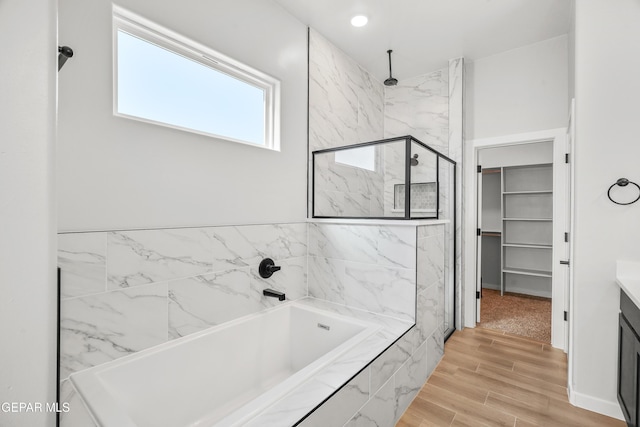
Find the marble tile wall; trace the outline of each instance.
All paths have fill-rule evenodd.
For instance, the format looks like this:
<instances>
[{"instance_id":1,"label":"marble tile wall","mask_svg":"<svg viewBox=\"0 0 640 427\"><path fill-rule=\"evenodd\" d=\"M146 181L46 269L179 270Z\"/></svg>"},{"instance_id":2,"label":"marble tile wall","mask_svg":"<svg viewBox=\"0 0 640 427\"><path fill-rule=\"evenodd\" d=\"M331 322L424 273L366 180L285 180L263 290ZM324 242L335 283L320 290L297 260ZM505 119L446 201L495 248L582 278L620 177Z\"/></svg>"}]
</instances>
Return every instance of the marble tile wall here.
<instances>
[{"instance_id":1,"label":"marble tile wall","mask_svg":"<svg viewBox=\"0 0 640 427\"><path fill-rule=\"evenodd\" d=\"M70 374L144 349L273 306L277 301L263 297L262 290L267 287L285 292L289 300L307 297L307 223L218 227L59 234L59 264L61 271L61 380ZM265 257L273 258L283 269L268 279L261 278L257 271L258 264Z\"/></svg>"},{"instance_id":2,"label":"marble tile wall","mask_svg":"<svg viewBox=\"0 0 640 427\"><path fill-rule=\"evenodd\" d=\"M419 334L418 342L426 342L428 371L430 374L444 353L444 334L447 326L445 317L448 312L445 293L452 284L448 282L446 249L447 251L447 223L436 226L420 226L417 230L417 266L418 318L415 323Z\"/></svg>"},{"instance_id":3,"label":"marble tile wall","mask_svg":"<svg viewBox=\"0 0 640 427\"><path fill-rule=\"evenodd\" d=\"M334 160L335 153L333 152L319 154L315 156L315 174L314 179L315 197L314 212L316 216L349 217L381 217L383 212L381 159L382 152L380 147L369 147L375 151L375 162L373 171L349 165L340 164Z\"/></svg>"},{"instance_id":4,"label":"marble tile wall","mask_svg":"<svg viewBox=\"0 0 640 427\"><path fill-rule=\"evenodd\" d=\"M414 227L312 223L309 227L309 296L330 301L405 320L415 320L416 240Z\"/></svg>"},{"instance_id":5,"label":"marble tile wall","mask_svg":"<svg viewBox=\"0 0 640 427\"><path fill-rule=\"evenodd\" d=\"M449 121L448 112L449 95L448 86L449 71L445 68L437 71L407 79L401 79L396 87L384 87L384 132L385 138L406 135L410 135L448 156Z\"/></svg>"},{"instance_id":6,"label":"marble tile wall","mask_svg":"<svg viewBox=\"0 0 640 427\"><path fill-rule=\"evenodd\" d=\"M417 282L418 300L416 325L377 358L364 370L301 423L302 427L347 426L360 426L393 427L413 400L444 354L444 291L443 282L445 274L444 257L444 225L409 228L417 240ZM349 235L344 238L350 240Z\"/></svg>"},{"instance_id":7,"label":"marble tile wall","mask_svg":"<svg viewBox=\"0 0 640 427\"><path fill-rule=\"evenodd\" d=\"M309 266L308 283L310 296L406 320L415 320L416 325L306 420L302 425L369 425L392 426L408 406L441 358L444 344L443 326L444 241L444 224L418 227L312 223L166 230L116 232L60 234L60 261L63 288L62 315L62 388L64 401L73 404L75 409L63 417L62 426L91 425L89 416L66 378L69 374L267 307L275 303L260 296L266 286L285 291L292 300L307 295L307 259ZM261 279L256 272L257 263L265 256L272 256L284 269L269 279Z\"/></svg>"},{"instance_id":8,"label":"marble tile wall","mask_svg":"<svg viewBox=\"0 0 640 427\"><path fill-rule=\"evenodd\" d=\"M449 157L457 162L457 174L456 203L457 207L456 216L456 249L454 266L456 273L456 311L457 315L456 324L463 325L464 321L462 316L464 312L463 294L461 282L462 275L461 271L463 247L466 243L463 239L464 234L462 228L465 207L462 202L466 190L463 186L464 181L462 174L464 161L463 156L464 127L463 123L464 117L463 111L464 87L464 57L449 60Z\"/></svg>"},{"instance_id":9,"label":"marble tile wall","mask_svg":"<svg viewBox=\"0 0 640 427\"><path fill-rule=\"evenodd\" d=\"M449 125L448 114L448 73L446 68L434 72L407 79L401 79L396 87L385 87L384 98L384 131L385 139L404 135L412 135L417 139L444 154L448 155L448 129ZM404 165L404 148L393 146L394 153L390 153L385 157L384 196L384 208L385 216L401 216L404 212L397 212L393 205L393 198L395 185L404 183L404 167L398 168L397 164ZM418 154L419 165L412 167L412 182L418 183L435 182L435 155L413 143L411 155Z\"/></svg>"},{"instance_id":10,"label":"marble tile wall","mask_svg":"<svg viewBox=\"0 0 640 427\"><path fill-rule=\"evenodd\" d=\"M384 109L383 85L349 57L315 31L311 29L309 43L309 152L330 148L383 139ZM323 173L317 175L316 208L316 215L329 216L382 216L382 175L380 170L369 171L352 167L346 168L333 162L326 162L325 168L316 167ZM340 176L340 181L330 178Z\"/></svg>"}]
</instances>

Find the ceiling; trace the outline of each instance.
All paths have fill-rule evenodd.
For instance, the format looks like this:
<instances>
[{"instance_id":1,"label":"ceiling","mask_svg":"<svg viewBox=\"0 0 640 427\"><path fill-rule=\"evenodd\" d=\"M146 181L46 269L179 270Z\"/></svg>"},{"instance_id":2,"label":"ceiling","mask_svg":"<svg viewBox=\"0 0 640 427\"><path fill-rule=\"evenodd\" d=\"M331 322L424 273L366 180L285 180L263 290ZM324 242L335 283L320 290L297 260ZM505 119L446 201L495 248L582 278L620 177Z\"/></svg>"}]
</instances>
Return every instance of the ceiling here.
<instances>
[{"instance_id":1,"label":"ceiling","mask_svg":"<svg viewBox=\"0 0 640 427\"><path fill-rule=\"evenodd\" d=\"M393 75L400 79L419 75L445 67L449 58L464 56L467 62L569 33L573 0L274 0L302 22L316 30L341 49L382 82L388 75L388 59L386 51L393 48ZM355 28L350 23L350 19L356 14L365 14L370 21L365 27Z\"/></svg>"}]
</instances>

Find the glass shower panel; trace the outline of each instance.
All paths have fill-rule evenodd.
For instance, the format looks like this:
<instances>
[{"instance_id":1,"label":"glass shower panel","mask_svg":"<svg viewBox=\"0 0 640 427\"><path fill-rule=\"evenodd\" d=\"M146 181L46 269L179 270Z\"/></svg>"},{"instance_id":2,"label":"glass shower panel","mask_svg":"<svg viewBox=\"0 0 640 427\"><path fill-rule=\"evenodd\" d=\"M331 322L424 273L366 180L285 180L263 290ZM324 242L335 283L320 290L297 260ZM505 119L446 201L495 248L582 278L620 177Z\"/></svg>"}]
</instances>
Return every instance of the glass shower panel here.
<instances>
[{"instance_id":1,"label":"glass shower panel","mask_svg":"<svg viewBox=\"0 0 640 427\"><path fill-rule=\"evenodd\" d=\"M313 213L315 217L379 218L386 217L391 210L389 206L393 201L388 193L388 183L398 178L404 180L404 164L405 140L399 140L378 144L370 144L349 148L319 152L314 154L314 190ZM404 216L403 208L398 215Z\"/></svg>"},{"instance_id":2,"label":"glass shower panel","mask_svg":"<svg viewBox=\"0 0 640 427\"><path fill-rule=\"evenodd\" d=\"M444 330L446 335L453 331L455 323L455 312L456 308L455 293L455 222L455 164L443 158L439 158L438 180L440 189L438 206L440 215L439 218L447 221L444 225L444 258L445 264L443 289L439 292L444 300Z\"/></svg>"},{"instance_id":3,"label":"glass shower panel","mask_svg":"<svg viewBox=\"0 0 640 427\"><path fill-rule=\"evenodd\" d=\"M438 162L438 155L427 148L412 141L411 148L411 156L409 161L411 182L410 187L410 210L412 218L437 218L438 200L438 174L437 170ZM404 203L406 190L404 185L398 187L401 199Z\"/></svg>"}]
</instances>

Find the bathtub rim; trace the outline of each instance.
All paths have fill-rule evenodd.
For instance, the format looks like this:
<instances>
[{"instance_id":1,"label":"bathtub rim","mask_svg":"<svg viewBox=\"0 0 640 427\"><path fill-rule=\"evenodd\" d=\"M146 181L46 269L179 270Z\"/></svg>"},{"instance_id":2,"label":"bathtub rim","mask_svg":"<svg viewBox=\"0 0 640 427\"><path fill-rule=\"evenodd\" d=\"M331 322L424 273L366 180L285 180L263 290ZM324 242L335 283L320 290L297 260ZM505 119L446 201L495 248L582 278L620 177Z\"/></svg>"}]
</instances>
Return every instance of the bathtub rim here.
<instances>
[{"instance_id":1,"label":"bathtub rim","mask_svg":"<svg viewBox=\"0 0 640 427\"><path fill-rule=\"evenodd\" d=\"M364 320L300 303L296 300L285 302L256 313L252 313L219 325L215 325L200 331L156 345L129 355L71 374L69 380L97 426L102 424L98 420L122 427L138 427L123 406L113 397L115 392L101 378L101 374L117 367L199 339L206 336L281 310L296 308L331 317L363 327L363 330L321 356L270 389L250 400L215 422L216 426L236 426L249 421L296 389L329 364L381 329L381 325ZM256 402L256 408L243 414L241 411ZM199 422L208 420L205 415Z\"/></svg>"}]
</instances>

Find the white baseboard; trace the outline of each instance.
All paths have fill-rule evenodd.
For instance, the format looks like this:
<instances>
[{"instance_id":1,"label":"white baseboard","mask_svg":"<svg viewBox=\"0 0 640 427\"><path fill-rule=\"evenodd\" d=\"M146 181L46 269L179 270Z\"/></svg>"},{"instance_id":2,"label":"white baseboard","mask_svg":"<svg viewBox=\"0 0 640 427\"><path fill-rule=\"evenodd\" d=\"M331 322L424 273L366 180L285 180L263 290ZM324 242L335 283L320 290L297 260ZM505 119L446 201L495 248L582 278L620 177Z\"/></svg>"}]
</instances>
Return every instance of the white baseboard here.
<instances>
[{"instance_id":1,"label":"white baseboard","mask_svg":"<svg viewBox=\"0 0 640 427\"><path fill-rule=\"evenodd\" d=\"M569 400L571 404L578 407L624 421L624 417L621 409L617 401L609 401L598 398L577 392L570 385L568 389Z\"/></svg>"}]
</instances>

